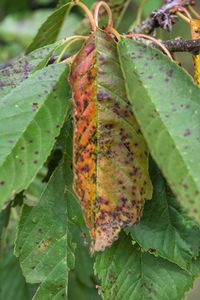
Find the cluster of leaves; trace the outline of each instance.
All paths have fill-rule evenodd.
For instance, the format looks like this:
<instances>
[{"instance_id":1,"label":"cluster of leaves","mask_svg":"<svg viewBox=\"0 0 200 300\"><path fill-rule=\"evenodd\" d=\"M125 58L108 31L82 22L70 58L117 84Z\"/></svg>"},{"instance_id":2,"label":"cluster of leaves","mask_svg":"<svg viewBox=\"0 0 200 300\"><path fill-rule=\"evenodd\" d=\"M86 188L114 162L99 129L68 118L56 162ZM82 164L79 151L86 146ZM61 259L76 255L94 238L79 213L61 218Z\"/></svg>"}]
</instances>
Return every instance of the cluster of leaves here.
<instances>
[{"instance_id":1,"label":"cluster of leaves","mask_svg":"<svg viewBox=\"0 0 200 300\"><path fill-rule=\"evenodd\" d=\"M65 63L56 63L56 59L63 51L63 41L58 41L61 27L72 6L60 0L60 6L44 23L27 51L27 55L0 71L0 135L1 139L0 160L0 205L2 209L0 216L0 298L5 299L63 299L100 299L100 295L105 299L127 299L178 300L183 298L186 291L192 287L194 281L200 274L199 250L200 246L200 229L198 223L200 219L200 207L198 203L200 196L200 186L198 153L200 152L199 103L200 96L199 89L185 71L173 63L158 50L153 49L131 40L123 39L117 44L118 58L117 63L121 68L128 98L139 123L153 158L150 162L150 173L153 186L153 198L145 204L142 220L138 224L123 231L118 241L111 247L91 258L89 254L89 238L78 200L72 189L73 174L72 163L73 132L71 90L67 79L70 67ZM12 221L18 219L18 211L21 211L15 242L15 258L12 253L12 238L8 238L8 233L12 226ZM114 16L117 24L129 1L106 1L117 9ZM88 31L88 23L84 20L80 27L83 33ZM116 96L115 86L111 84L109 92ZM68 47L67 57L77 49ZM116 61L111 59L111 63L116 67ZM97 291L95 286L99 286L99 295ZM12 273L7 272L12 269Z\"/></svg>"}]
</instances>

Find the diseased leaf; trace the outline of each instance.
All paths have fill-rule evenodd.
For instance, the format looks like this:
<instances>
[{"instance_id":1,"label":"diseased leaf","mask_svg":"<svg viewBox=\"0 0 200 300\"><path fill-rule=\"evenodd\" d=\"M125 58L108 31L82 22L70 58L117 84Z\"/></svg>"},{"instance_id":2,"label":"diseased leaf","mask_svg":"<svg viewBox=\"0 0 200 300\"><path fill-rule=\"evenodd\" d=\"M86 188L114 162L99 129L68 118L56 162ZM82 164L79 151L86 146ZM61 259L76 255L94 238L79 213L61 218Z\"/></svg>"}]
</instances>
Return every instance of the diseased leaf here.
<instances>
[{"instance_id":1,"label":"diseased leaf","mask_svg":"<svg viewBox=\"0 0 200 300\"><path fill-rule=\"evenodd\" d=\"M199 255L200 243L200 230L196 223L184 213L176 199L167 186L162 176L156 167L157 166L152 166L151 173L152 182L154 187L153 198L145 204L143 215L141 221L136 225L127 230L145 251L149 251L158 257L158 255L176 264L187 271L190 266L193 258L197 257Z\"/></svg>"},{"instance_id":2,"label":"diseased leaf","mask_svg":"<svg viewBox=\"0 0 200 300\"><path fill-rule=\"evenodd\" d=\"M131 225L138 221L141 215L145 199L151 199L152 188L148 172L148 154L146 144L140 130L127 99L123 80L117 56L117 51L115 42L104 32L98 30L96 34L91 35L73 62L70 79L73 91L75 111L74 121L75 125L74 138L74 188L80 199L86 222L89 229L92 241L91 251L102 251L106 247L112 245L113 241L117 239L119 232L123 227Z\"/></svg>"},{"instance_id":3,"label":"diseased leaf","mask_svg":"<svg viewBox=\"0 0 200 300\"><path fill-rule=\"evenodd\" d=\"M65 142L66 151L65 160L63 165L65 181L66 181L67 191L66 198L67 196L67 202L69 225L69 230L72 236L72 241L76 244L75 255L75 264L74 269L70 271L69 278L68 290L69 294L68 296L70 300L75 300L79 299L84 300L99 300L101 299L97 292L96 286L99 282L95 279L93 268L94 258L89 255L89 234L83 218L82 211L78 199L74 193L72 188L73 178L73 171L71 167L72 163L73 132L69 128L69 123L68 125L68 130L65 129L65 137L66 135L66 130L69 135L67 138L67 146Z\"/></svg>"},{"instance_id":4,"label":"diseased leaf","mask_svg":"<svg viewBox=\"0 0 200 300\"><path fill-rule=\"evenodd\" d=\"M65 188L65 184L62 167L60 166L53 174L38 204L35 208L24 207L19 225L15 252L19 259L22 270L27 282L32 283L41 283L34 297L34 300L55 299L64 299L66 296L68 281L68 271L74 267L74 244L72 244L68 226L68 218L67 199L64 194Z\"/></svg>"},{"instance_id":5,"label":"diseased leaf","mask_svg":"<svg viewBox=\"0 0 200 300\"><path fill-rule=\"evenodd\" d=\"M21 58L13 63L9 66L0 70L0 100L13 89L23 81L27 79L31 73L45 66L52 52L55 47L55 45L48 45L48 46L38 49L34 51L28 55Z\"/></svg>"},{"instance_id":6,"label":"diseased leaf","mask_svg":"<svg viewBox=\"0 0 200 300\"><path fill-rule=\"evenodd\" d=\"M128 237L123 234L117 242L110 249L106 249L103 253L96 254L96 259L95 270L101 280L101 286L100 291L104 300L108 300L112 299L119 300L135 299L140 300L175 300L182 299L186 291L192 287L194 277L177 266L161 258L155 257L147 253L143 252L137 244L133 245Z\"/></svg>"},{"instance_id":7,"label":"diseased leaf","mask_svg":"<svg viewBox=\"0 0 200 300\"><path fill-rule=\"evenodd\" d=\"M30 45L27 50L27 54L34 50L38 48L40 48L46 45L54 43L56 41L60 31L63 23L66 16L69 12L72 6L71 2L66 4L60 7L52 13L42 25L39 30L33 41Z\"/></svg>"},{"instance_id":8,"label":"diseased leaf","mask_svg":"<svg viewBox=\"0 0 200 300\"><path fill-rule=\"evenodd\" d=\"M10 200L19 192L28 186L43 164L46 160L55 142L55 138L58 134L66 116L70 109L70 96L69 87L66 81L68 67L61 65L53 65L48 67L43 70L35 72L29 78L10 93L4 97L0 103L0 139L1 143L0 152L0 206L2 207L6 201Z\"/></svg>"},{"instance_id":9,"label":"diseased leaf","mask_svg":"<svg viewBox=\"0 0 200 300\"><path fill-rule=\"evenodd\" d=\"M198 54L193 56L194 64L194 70L195 72L194 77L196 82L200 87L200 54ZM192 34L192 38L195 39L199 39L200 37L200 20L198 20L192 19L190 25L191 23Z\"/></svg>"},{"instance_id":10,"label":"diseased leaf","mask_svg":"<svg viewBox=\"0 0 200 300\"><path fill-rule=\"evenodd\" d=\"M118 44L118 48L121 65L126 83L128 97L131 103L136 116L149 147L151 153L163 173L176 196L183 206L193 216L200 222L200 162L199 158L200 148L200 91L198 87L194 85L191 78L178 66L172 62L158 50L148 47L135 41L122 38Z\"/></svg>"}]
</instances>

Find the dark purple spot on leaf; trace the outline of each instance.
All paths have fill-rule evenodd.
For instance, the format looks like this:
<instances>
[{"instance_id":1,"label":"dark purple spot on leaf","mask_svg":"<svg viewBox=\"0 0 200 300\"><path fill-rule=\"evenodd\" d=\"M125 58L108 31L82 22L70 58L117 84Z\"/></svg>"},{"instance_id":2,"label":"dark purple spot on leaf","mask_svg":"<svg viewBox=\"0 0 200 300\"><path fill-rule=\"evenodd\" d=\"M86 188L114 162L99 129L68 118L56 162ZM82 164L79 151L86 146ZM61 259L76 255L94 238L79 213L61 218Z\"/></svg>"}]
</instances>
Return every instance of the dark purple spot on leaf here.
<instances>
[{"instance_id":1,"label":"dark purple spot on leaf","mask_svg":"<svg viewBox=\"0 0 200 300\"><path fill-rule=\"evenodd\" d=\"M32 109L34 113L38 108L38 103L34 102L33 104L32 102Z\"/></svg>"},{"instance_id":2,"label":"dark purple spot on leaf","mask_svg":"<svg viewBox=\"0 0 200 300\"><path fill-rule=\"evenodd\" d=\"M189 129L185 129L184 134L183 133L184 137L192 135L191 134L191 130Z\"/></svg>"}]
</instances>

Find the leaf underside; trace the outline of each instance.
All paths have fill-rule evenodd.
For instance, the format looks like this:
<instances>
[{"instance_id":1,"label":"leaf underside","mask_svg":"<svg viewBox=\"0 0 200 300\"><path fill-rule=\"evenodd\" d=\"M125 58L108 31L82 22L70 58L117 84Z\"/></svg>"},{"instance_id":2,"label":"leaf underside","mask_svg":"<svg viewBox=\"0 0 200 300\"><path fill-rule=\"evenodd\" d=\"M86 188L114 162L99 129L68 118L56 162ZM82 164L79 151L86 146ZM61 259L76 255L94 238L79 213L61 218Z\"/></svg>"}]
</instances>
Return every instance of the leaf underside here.
<instances>
[{"instance_id":1,"label":"leaf underside","mask_svg":"<svg viewBox=\"0 0 200 300\"><path fill-rule=\"evenodd\" d=\"M152 188L148 172L148 153L145 141L141 133L126 96L125 87L117 57L116 44L107 34L99 30L96 34L91 35L85 44L73 63L70 79L74 96L75 113L74 118L75 127L74 134L74 188L81 201L81 205L84 212L85 219L91 235L92 243L91 251L102 251L106 247L111 245L118 237L119 232L123 227L131 225L138 221L141 215L145 199L151 199Z\"/></svg>"},{"instance_id":2,"label":"leaf underside","mask_svg":"<svg viewBox=\"0 0 200 300\"><path fill-rule=\"evenodd\" d=\"M148 47L143 44L127 39L122 39L118 44L118 50L126 84L128 97L133 107L136 116L149 147L151 153L178 199L181 203L188 211L190 215L196 218L200 223L200 162L199 158L200 148L200 91L185 71L171 61L158 50Z\"/></svg>"}]
</instances>

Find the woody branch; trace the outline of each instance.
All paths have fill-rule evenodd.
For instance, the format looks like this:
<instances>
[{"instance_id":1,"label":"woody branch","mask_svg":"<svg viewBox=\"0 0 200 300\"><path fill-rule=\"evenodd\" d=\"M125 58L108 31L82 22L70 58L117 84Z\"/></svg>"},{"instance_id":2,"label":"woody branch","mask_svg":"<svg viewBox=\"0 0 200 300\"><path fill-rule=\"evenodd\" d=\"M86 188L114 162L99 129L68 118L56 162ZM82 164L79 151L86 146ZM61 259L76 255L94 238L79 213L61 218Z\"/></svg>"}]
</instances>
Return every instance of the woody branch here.
<instances>
[{"instance_id":1,"label":"woody branch","mask_svg":"<svg viewBox=\"0 0 200 300\"><path fill-rule=\"evenodd\" d=\"M167 31L171 31L173 26L176 22L177 18L176 14L175 14L177 7L184 7L190 5L192 6L196 4L194 0L165 0L163 5L157 10L152 12L149 17L148 17L138 25L135 28L132 33L138 33L153 34L156 28L160 27ZM188 40L181 38L177 38L171 40L161 41L164 46L171 52L188 52L194 54L198 54L200 51L200 39L194 40ZM156 44L148 41L143 42L152 46L158 47Z\"/></svg>"}]
</instances>

